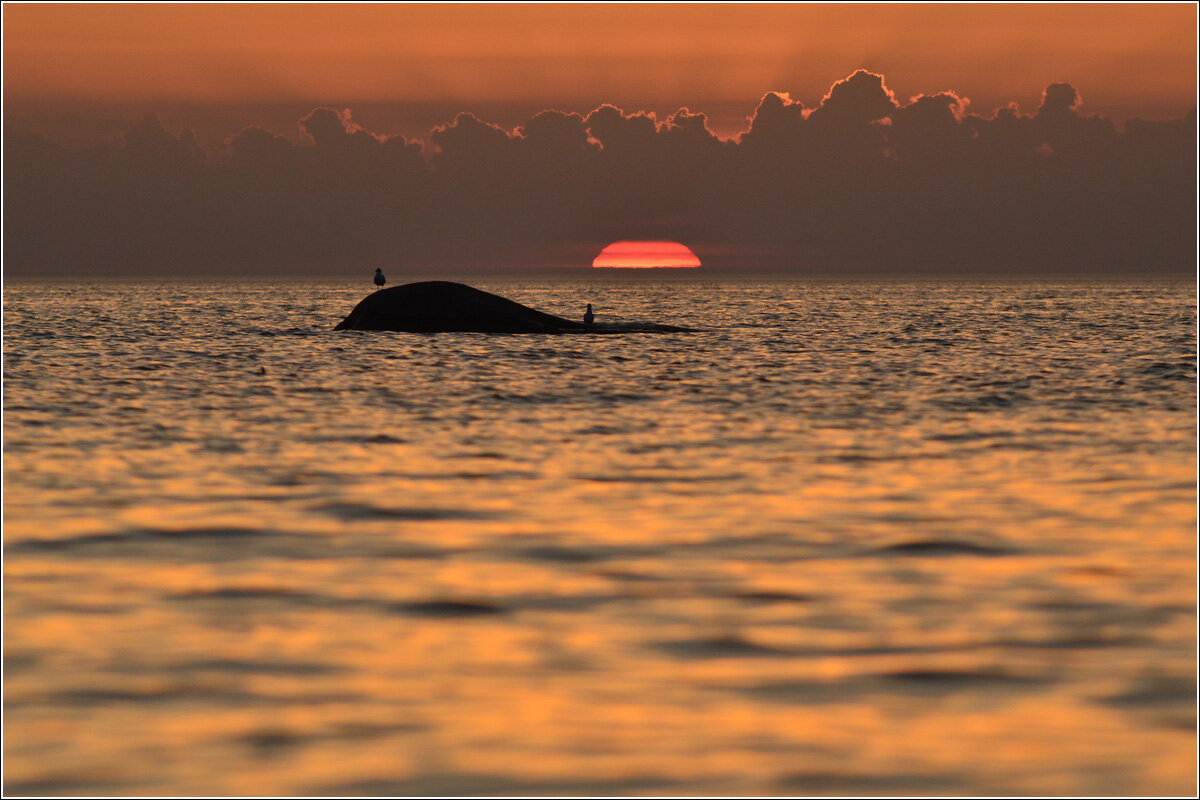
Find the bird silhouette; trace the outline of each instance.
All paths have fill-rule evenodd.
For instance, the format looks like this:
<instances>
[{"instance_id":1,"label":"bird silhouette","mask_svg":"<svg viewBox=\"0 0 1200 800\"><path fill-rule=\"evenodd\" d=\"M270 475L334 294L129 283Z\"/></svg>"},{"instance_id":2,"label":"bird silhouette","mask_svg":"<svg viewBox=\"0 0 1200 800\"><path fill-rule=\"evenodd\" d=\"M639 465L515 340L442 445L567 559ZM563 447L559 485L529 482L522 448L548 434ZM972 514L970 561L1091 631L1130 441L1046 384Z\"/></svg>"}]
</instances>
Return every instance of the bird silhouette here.
<instances>
[{"instance_id":1,"label":"bird silhouette","mask_svg":"<svg viewBox=\"0 0 1200 800\"><path fill-rule=\"evenodd\" d=\"M386 284L386 279L381 270L381 268L377 268L373 279L374 283L377 287L381 288Z\"/></svg>"}]
</instances>

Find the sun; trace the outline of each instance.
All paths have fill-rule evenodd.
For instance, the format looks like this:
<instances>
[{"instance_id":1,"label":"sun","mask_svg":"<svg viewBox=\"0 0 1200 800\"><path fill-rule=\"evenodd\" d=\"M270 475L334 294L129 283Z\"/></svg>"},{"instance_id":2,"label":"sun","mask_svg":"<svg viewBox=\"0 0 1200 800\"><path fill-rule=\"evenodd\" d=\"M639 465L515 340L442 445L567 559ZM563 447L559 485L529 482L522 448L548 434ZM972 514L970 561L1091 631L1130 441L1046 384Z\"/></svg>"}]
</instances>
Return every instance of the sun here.
<instances>
[{"instance_id":1,"label":"sun","mask_svg":"<svg viewBox=\"0 0 1200 800\"><path fill-rule=\"evenodd\" d=\"M626 269L667 268L697 268L701 266L699 258L686 246L678 242L658 240L654 241L627 241L615 242L606 246L594 260L592 266L596 268L622 268Z\"/></svg>"}]
</instances>

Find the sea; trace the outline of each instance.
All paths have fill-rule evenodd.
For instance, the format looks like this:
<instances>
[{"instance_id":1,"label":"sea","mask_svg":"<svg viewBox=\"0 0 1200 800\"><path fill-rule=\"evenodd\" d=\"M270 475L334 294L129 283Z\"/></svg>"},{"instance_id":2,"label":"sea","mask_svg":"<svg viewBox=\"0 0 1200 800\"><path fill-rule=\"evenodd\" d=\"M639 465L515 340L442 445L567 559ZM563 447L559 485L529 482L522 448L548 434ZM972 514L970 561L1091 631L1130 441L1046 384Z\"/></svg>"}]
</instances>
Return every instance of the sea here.
<instances>
[{"instance_id":1,"label":"sea","mask_svg":"<svg viewBox=\"0 0 1200 800\"><path fill-rule=\"evenodd\" d=\"M591 302L600 321L653 321L693 327L695 332L586 336L333 332L333 328L370 289L363 280L6 282L3 301L4 787L5 795L1189 795L1197 791L1197 307L1195 282L846 282L769 279L475 278L474 286L573 319Z\"/></svg>"}]
</instances>

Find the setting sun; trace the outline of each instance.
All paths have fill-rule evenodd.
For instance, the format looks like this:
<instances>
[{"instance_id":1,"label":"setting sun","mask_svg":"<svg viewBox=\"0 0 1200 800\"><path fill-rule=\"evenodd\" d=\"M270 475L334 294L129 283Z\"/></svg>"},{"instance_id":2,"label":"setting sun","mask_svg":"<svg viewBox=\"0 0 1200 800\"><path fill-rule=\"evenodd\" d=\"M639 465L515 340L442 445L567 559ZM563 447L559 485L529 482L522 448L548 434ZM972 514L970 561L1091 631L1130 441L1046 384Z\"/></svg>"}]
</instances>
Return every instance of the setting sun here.
<instances>
[{"instance_id":1,"label":"setting sun","mask_svg":"<svg viewBox=\"0 0 1200 800\"><path fill-rule=\"evenodd\" d=\"M598 268L696 268L702 265L699 259L686 245L671 241L618 241L606 246L594 260L592 266Z\"/></svg>"}]
</instances>

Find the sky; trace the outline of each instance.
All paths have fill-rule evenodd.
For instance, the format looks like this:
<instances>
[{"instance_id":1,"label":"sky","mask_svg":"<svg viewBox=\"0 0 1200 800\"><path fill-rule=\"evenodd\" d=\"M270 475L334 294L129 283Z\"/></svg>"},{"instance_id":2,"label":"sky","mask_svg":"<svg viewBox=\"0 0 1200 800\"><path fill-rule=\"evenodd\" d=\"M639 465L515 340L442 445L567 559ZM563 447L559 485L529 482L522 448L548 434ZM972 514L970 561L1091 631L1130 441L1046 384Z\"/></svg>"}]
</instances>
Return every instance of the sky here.
<instances>
[{"instance_id":1,"label":"sky","mask_svg":"<svg viewBox=\"0 0 1200 800\"><path fill-rule=\"evenodd\" d=\"M365 107L409 137L433 126L424 118L406 122L393 106L417 110L410 118L461 110L482 111L497 122L516 124L532 109L549 107L585 112L603 103L662 112L685 106L706 110L721 135L737 133L763 91L784 91L811 104L819 100L832 82L861 67L887 75L891 88L903 97L946 90L971 98L975 111L988 111L1012 101L1031 106L1049 82L1070 81L1086 95L1089 111L1117 118L1167 119L1183 115L1195 105L1195 7L1191 4L923 5L825 4L435 5L4 4L5 105L24 119L39 113L42 124L91 108L92 121L75 121L80 131L114 133L96 124L96 119L170 108L192 128L208 127L204 107L212 118L244 116L248 124L269 122L270 107L324 105Z\"/></svg>"},{"instance_id":2,"label":"sky","mask_svg":"<svg viewBox=\"0 0 1200 800\"><path fill-rule=\"evenodd\" d=\"M422 232L406 229L423 264L438 257L434 233L474 223L496 181L519 175L526 193L565 191L532 175L554 163L600 201L578 204L571 220L558 210L523 250L515 230L479 234L479 249L505 253L493 260L568 263L567 248L593 249L609 236L677 239L700 230L709 255L763 253L786 260L801 246L831 262L847 256L847 249L809 234L831 191L899 192L898 176L863 177L883 164L917 169L916 144L904 146L891 109L918 108L900 126L930 123L940 101L918 105L919 98L954 98L939 105L976 144L968 156L943 146L939 168L925 162L929 179L956 158L974 164L976 187L1001 194L1014 208L978 208L988 219L1021 217L1020 187L996 184L1009 147L1053 155L1063 197L1106 189L1132 203L1133 170L1147 167L1129 152L1128 122L1186 126L1196 106L1196 6L1192 4L887 5L855 4L104 5L4 4L5 151L33 161L5 187L37 201L42 220L7 198L6 229L27 214L6 254L30 263L51 258L41 246L79 224L81 194L133 214L134 191L95 163L101 147L119 171L173 148L202 163L210 209L191 208L194 217L232 214L231 188L214 186L215 176L248 164L248 139L236 159L231 143L249 128L279 137L276 155L296 168L290 178L257 174L256 190L278 192L316 169L354 204L388 203L388 186L344 186L353 169L331 167L335 136L326 129L324 148L303 120L320 123L334 112L336 129L391 142L389 168L417 170L394 193L393 210L415 202L416 182L441 204ZM805 122L829 100L831 90L856 74L878 75L882 106L862 80L849 91L880 113L878 118L796 127L792 144L808 152L808 162L783 144L750 146L752 122L774 112L768 96ZM697 204L640 187L614 185L640 158L698 189L727 183L741 205ZM167 232L125 220L127 241L114 246L105 263L145 270ZM1058 122L1058 148L1046 140L1050 117L1035 123L1048 86L1070 86L1069 115L1094 123ZM649 113L663 141L620 157L621 121ZM47 185L79 153L90 153L87 192ZM359 217L352 227L332 227L341 241L353 233L376 243L354 257L380 258L387 238ZM1142 143L1173 136L1175 150L1154 158L1195 159L1183 133L1140 127ZM488 137L454 121L461 111L507 137L508 148L488 150ZM751 163L766 158L812 191L792 193ZM555 130L543 123L542 145L530 144L525 128L545 109L563 113ZM900 268L921 260L920 244L894 229L885 235L904 250ZM776 227L738 218L713 226L715 214L745 215L761 204ZM834 206L849 214L877 213L868 199L838 198ZM938 209L926 180L902 205ZM485 153L505 161L490 175L461 165ZM579 146L594 163L564 162L562 148ZM1008 144L996 144L1005 114L1017 115ZM787 212L802 217L789 233L780 230ZM456 256L485 264L489 259L460 248ZM55 155L19 136L42 136ZM171 194L171 180L160 174L156 191ZM256 263L253 253L233 247L237 260ZM1172 184L1159 193L1178 201L1182 190ZM847 144L860 134L870 139L852 153ZM868 262L889 250L878 240ZM597 110L618 108L617 123ZM176 144L155 139L154 125ZM1049 178L1029 174L1027 188ZM1132 239L1117 249L1139 252ZM321 215L314 206L294 213Z\"/></svg>"}]
</instances>

